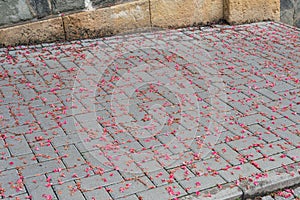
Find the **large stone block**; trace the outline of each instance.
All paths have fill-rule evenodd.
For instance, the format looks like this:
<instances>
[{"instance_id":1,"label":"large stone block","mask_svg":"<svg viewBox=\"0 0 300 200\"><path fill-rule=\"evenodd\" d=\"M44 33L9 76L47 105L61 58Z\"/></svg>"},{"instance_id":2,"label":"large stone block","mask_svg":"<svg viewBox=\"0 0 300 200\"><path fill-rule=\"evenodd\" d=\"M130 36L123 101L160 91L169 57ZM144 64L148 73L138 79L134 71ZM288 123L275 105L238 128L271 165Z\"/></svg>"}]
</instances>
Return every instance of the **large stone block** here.
<instances>
[{"instance_id":1,"label":"large stone block","mask_svg":"<svg viewBox=\"0 0 300 200\"><path fill-rule=\"evenodd\" d=\"M281 0L280 5L281 10L291 9L294 8L294 0Z\"/></svg>"},{"instance_id":2,"label":"large stone block","mask_svg":"<svg viewBox=\"0 0 300 200\"><path fill-rule=\"evenodd\" d=\"M49 4L48 0L30 0L30 2L35 11L38 18L41 18L46 16L50 14L51 14L50 4Z\"/></svg>"},{"instance_id":3,"label":"large stone block","mask_svg":"<svg viewBox=\"0 0 300 200\"><path fill-rule=\"evenodd\" d=\"M222 19L223 15L223 0L164 0L150 0L151 14L151 19L153 26L164 27L179 27L203 23L201 24L205 24L208 22L216 21Z\"/></svg>"},{"instance_id":4,"label":"large stone block","mask_svg":"<svg viewBox=\"0 0 300 200\"><path fill-rule=\"evenodd\" d=\"M134 1L132 0L91 0L93 6L96 6L105 7L119 4L131 1Z\"/></svg>"},{"instance_id":5,"label":"large stone block","mask_svg":"<svg viewBox=\"0 0 300 200\"><path fill-rule=\"evenodd\" d=\"M62 12L78 10L85 8L85 5L84 0L54 0L56 1L51 1L52 6L54 14L55 13L62 13Z\"/></svg>"},{"instance_id":6,"label":"large stone block","mask_svg":"<svg viewBox=\"0 0 300 200\"><path fill-rule=\"evenodd\" d=\"M285 9L287 10L283 10L282 9L281 14L280 18L281 22L291 25L293 25L294 19L293 20L294 16L294 9Z\"/></svg>"},{"instance_id":7,"label":"large stone block","mask_svg":"<svg viewBox=\"0 0 300 200\"><path fill-rule=\"evenodd\" d=\"M24 0L10 0L6 1L0 0L0 26L3 25L7 25L18 22L31 19L34 17L30 7Z\"/></svg>"},{"instance_id":8,"label":"large stone block","mask_svg":"<svg viewBox=\"0 0 300 200\"><path fill-rule=\"evenodd\" d=\"M2 45L6 46L11 45L26 44L46 42L50 42L59 41L65 39L63 25L62 20L59 16L58 18L56 18L40 21L27 24L21 25L16 26L3 29L0 29L0 46Z\"/></svg>"},{"instance_id":9,"label":"large stone block","mask_svg":"<svg viewBox=\"0 0 300 200\"><path fill-rule=\"evenodd\" d=\"M151 27L150 20L149 7L148 0L140 0L137 1L105 8L98 9L93 11L90 11L68 15L63 17L66 33L66 37L68 40L82 38L87 38L96 37L115 34L143 27Z\"/></svg>"},{"instance_id":10,"label":"large stone block","mask_svg":"<svg viewBox=\"0 0 300 200\"><path fill-rule=\"evenodd\" d=\"M252 22L256 22L260 21L269 20L279 21L280 17L280 0L225 0L224 3L224 17L229 23L234 24L238 24Z\"/></svg>"}]
</instances>

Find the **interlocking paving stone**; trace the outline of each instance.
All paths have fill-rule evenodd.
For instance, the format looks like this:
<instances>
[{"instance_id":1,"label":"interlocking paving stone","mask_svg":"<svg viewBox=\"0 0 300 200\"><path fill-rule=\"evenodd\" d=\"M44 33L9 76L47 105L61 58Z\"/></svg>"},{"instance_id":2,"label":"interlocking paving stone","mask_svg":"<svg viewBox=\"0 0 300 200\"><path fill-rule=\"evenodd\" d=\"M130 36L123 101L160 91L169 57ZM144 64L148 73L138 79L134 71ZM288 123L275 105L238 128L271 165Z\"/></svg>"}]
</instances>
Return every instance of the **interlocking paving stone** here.
<instances>
[{"instance_id":1,"label":"interlocking paving stone","mask_svg":"<svg viewBox=\"0 0 300 200\"><path fill-rule=\"evenodd\" d=\"M300 187L296 187L298 188L294 189L294 195L299 198L300 198Z\"/></svg>"},{"instance_id":2,"label":"interlocking paving stone","mask_svg":"<svg viewBox=\"0 0 300 200\"><path fill-rule=\"evenodd\" d=\"M143 178L136 178L136 180L128 181L123 182L118 184L112 185L108 187L110 195L114 198L118 198L123 197L136 193L144 191L149 189L154 186L153 185L149 179L145 177L141 177Z\"/></svg>"},{"instance_id":3,"label":"interlocking paving stone","mask_svg":"<svg viewBox=\"0 0 300 200\"><path fill-rule=\"evenodd\" d=\"M135 195L130 195L130 196L119 198L121 200L138 200L138 197Z\"/></svg>"},{"instance_id":4,"label":"interlocking paving stone","mask_svg":"<svg viewBox=\"0 0 300 200\"><path fill-rule=\"evenodd\" d=\"M296 149L289 150L285 152L292 160L296 161L300 161L300 149L298 148Z\"/></svg>"},{"instance_id":5,"label":"interlocking paving stone","mask_svg":"<svg viewBox=\"0 0 300 200\"><path fill-rule=\"evenodd\" d=\"M255 173L255 181L249 184L259 191L260 185L255 186L256 178L259 183L265 173L283 169L285 173L291 172L295 176L285 177L281 181L292 182L297 180L298 174L286 165L297 166L300 143L299 128L298 66L300 61L297 46L299 38L299 31L278 23L265 22L240 26L230 26L218 25L214 28L188 28L156 31L104 38L63 43L4 48L0 50L0 169L4 182L15 181L23 175L24 189L20 191L6 184L0 186L6 189L5 194L22 199L30 195L35 199L41 199L41 193L51 193L54 199L132 199L174 198L172 186L176 186L180 193L179 198L209 198L211 192L211 198L241 197L241 191L235 185ZM223 195L220 183L230 187L229 196ZM252 192L240 186L246 195ZM276 179L272 186L277 187L280 182ZM32 190L37 184L40 189ZM275 171L269 175L274 178ZM47 188L45 184L54 184ZM31 183L36 178L38 183Z\"/></svg>"},{"instance_id":6,"label":"interlocking paving stone","mask_svg":"<svg viewBox=\"0 0 300 200\"><path fill-rule=\"evenodd\" d=\"M281 139L278 135L274 134L274 132L272 132L264 128L261 125L255 124L247 127L249 128L248 130L252 132L255 135L257 135L257 137L262 138L265 142L269 143L274 142Z\"/></svg>"},{"instance_id":7,"label":"interlocking paving stone","mask_svg":"<svg viewBox=\"0 0 300 200\"><path fill-rule=\"evenodd\" d=\"M55 195L53 190L51 186L52 182L51 178L50 177L48 181L46 175L42 175L40 176L33 177L27 178L26 177L24 181L26 185L26 188L31 195L32 195L32 199L40 199L50 196L55 199Z\"/></svg>"},{"instance_id":8,"label":"interlocking paving stone","mask_svg":"<svg viewBox=\"0 0 300 200\"><path fill-rule=\"evenodd\" d=\"M174 198L177 196L181 196L187 193L176 183L172 183L174 184L170 184L167 186L162 186L142 192L137 194L137 196L141 197L141 199L150 200L154 199L158 197L162 199L169 199Z\"/></svg>"},{"instance_id":9,"label":"interlocking paving stone","mask_svg":"<svg viewBox=\"0 0 300 200\"><path fill-rule=\"evenodd\" d=\"M241 176L243 177L247 177L252 175L253 174L260 173L260 171L255 167L251 164L249 163L245 163L247 164L237 166L229 169L226 171L221 171L220 174L223 178L229 182L236 180L238 180Z\"/></svg>"},{"instance_id":10,"label":"interlocking paving stone","mask_svg":"<svg viewBox=\"0 0 300 200\"><path fill-rule=\"evenodd\" d=\"M218 152L221 157L222 157L228 162L233 165L237 165L241 163L240 162L238 158L239 158L239 154L235 151L229 146L226 144L219 144L215 146L214 145L214 149Z\"/></svg>"},{"instance_id":11,"label":"interlocking paving stone","mask_svg":"<svg viewBox=\"0 0 300 200\"><path fill-rule=\"evenodd\" d=\"M13 157L6 157L7 155L0 159L0 170L6 170L14 168L21 167L32 164L37 163L37 161L33 159L34 157L34 155L30 154L26 154L24 155Z\"/></svg>"},{"instance_id":12,"label":"interlocking paving stone","mask_svg":"<svg viewBox=\"0 0 300 200\"><path fill-rule=\"evenodd\" d=\"M251 148L254 145L258 145L262 144L262 145L266 143L261 139L255 136L248 136L250 137L246 137L243 139L237 140L227 143L234 148L239 151L239 150L243 150Z\"/></svg>"},{"instance_id":13,"label":"interlocking paving stone","mask_svg":"<svg viewBox=\"0 0 300 200\"><path fill-rule=\"evenodd\" d=\"M285 158L285 154L276 154L278 155L271 156L268 158L263 158L256 161L256 162L259 166L262 171L267 171L273 169L275 169L284 165L287 165L293 163L293 162L290 158L286 157Z\"/></svg>"},{"instance_id":14,"label":"interlocking paving stone","mask_svg":"<svg viewBox=\"0 0 300 200\"><path fill-rule=\"evenodd\" d=\"M203 190L214 187L215 186L218 184L223 184L227 182L220 176L219 175L209 176L211 175L207 176L194 177L188 180L179 181L180 185L189 193L192 193L198 191Z\"/></svg>"},{"instance_id":15,"label":"interlocking paving stone","mask_svg":"<svg viewBox=\"0 0 300 200\"><path fill-rule=\"evenodd\" d=\"M100 188L102 189L97 189L89 191L83 192L84 196L88 199L101 200L112 200L112 198L104 188Z\"/></svg>"},{"instance_id":16,"label":"interlocking paving stone","mask_svg":"<svg viewBox=\"0 0 300 200\"><path fill-rule=\"evenodd\" d=\"M275 199L270 196L265 196L261 198L263 199L261 200L273 200Z\"/></svg>"},{"instance_id":17,"label":"interlocking paving stone","mask_svg":"<svg viewBox=\"0 0 300 200\"><path fill-rule=\"evenodd\" d=\"M32 151L29 146L25 138L21 135L22 136L9 136L6 140L7 145L8 143L8 147L10 151L13 156L17 156L25 154L29 154L33 152Z\"/></svg>"},{"instance_id":18,"label":"interlocking paving stone","mask_svg":"<svg viewBox=\"0 0 300 200\"><path fill-rule=\"evenodd\" d=\"M261 153L265 155L272 155L289 150L295 148L289 144L284 140L279 140L281 141L277 141L273 143L269 143L264 145L263 148L258 147L257 149L261 152L259 153Z\"/></svg>"},{"instance_id":19,"label":"interlocking paving stone","mask_svg":"<svg viewBox=\"0 0 300 200\"><path fill-rule=\"evenodd\" d=\"M51 160L49 161L42 162L40 163L36 163L31 165L27 165L23 168L21 170L22 175L25 177L29 177L41 174L45 174L46 173L51 172L56 169L61 169L65 168L65 167L61 161L55 160Z\"/></svg>"},{"instance_id":20,"label":"interlocking paving stone","mask_svg":"<svg viewBox=\"0 0 300 200\"><path fill-rule=\"evenodd\" d=\"M81 184L81 187L85 190L92 190L96 188L110 185L124 181L124 180L121 175L117 172L115 171L110 171L112 172L107 172L103 174L99 175L96 175L85 178L83 178L80 180Z\"/></svg>"},{"instance_id":21,"label":"interlocking paving stone","mask_svg":"<svg viewBox=\"0 0 300 200\"><path fill-rule=\"evenodd\" d=\"M52 143L41 142L31 143L31 147L34 153L36 158L37 158L39 162L43 162L44 161L58 158L59 156L56 151L51 144Z\"/></svg>"},{"instance_id":22,"label":"interlocking paving stone","mask_svg":"<svg viewBox=\"0 0 300 200\"><path fill-rule=\"evenodd\" d=\"M18 171L14 169L10 170L7 170L2 172L0 176L1 190L5 191L5 193L0 195L9 196L13 196L15 195L24 193L24 185L22 180L18 173Z\"/></svg>"},{"instance_id":23,"label":"interlocking paving stone","mask_svg":"<svg viewBox=\"0 0 300 200\"><path fill-rule=\"evenodd\" d=\"M72 167L86 163L85 162L85 161L80 153L74 145L69 145L67 146L63 146L59 147L56 149L59 153L59 154L62 158L62 160L67 167Z\"/></svg>"},{"instance_id":24,"label":"interlocking paving stone","mask_svg":"<svg viewBox=\"0 0 300 200\"><path fill-rule=\"evenodd\" d=\"M84 165L77 166L72 168L64 169L60 169L54 172L50 172L46 174L48 175L46 176L51 177L53 185L54 184L58 184L62 183L79 179L83 178L88 177L95 174L94 173L93 170L88 165L84 164Z\"/></svg>"},{"instance_id":25,"label":"interlocking paving stone","mask_svg":"<svg viewBox=\"0 0 300 200\"><path fill-rule=\"evenodd\" d=\"M205 160L196 162L191 166L191 170L196 174L199 173L201 174L206 173L212 171L217 171L228 166L230 166L230 163L226 161L222 158L212 158Z\"/></svg>"},{"instance_id":26,"label":"interlocking paving stone","mask_svg":"<svg viewBox=\"0 0 300 200\"><path fill-rule=\"evenodd\" d=\"M69 182L67 182L60 185L57 185L53 186L55 192L59 200L60 199L72 199L85 200L85 198L81 191L79 189L77 184L73 181Z\"/></svg>"},{"instance_id":27,"label":"interlocking paving stone","mask_svg":"<svg viewBox=\"0 0 300 200\"><path fill-rule=\"evenodd\" d=\"M240 151L240 152L246 159L251 160L256 160L263 157L263 156L260 152L259 153L257 149L253 148L245 150Z\"/></svg>"}]
</instances>

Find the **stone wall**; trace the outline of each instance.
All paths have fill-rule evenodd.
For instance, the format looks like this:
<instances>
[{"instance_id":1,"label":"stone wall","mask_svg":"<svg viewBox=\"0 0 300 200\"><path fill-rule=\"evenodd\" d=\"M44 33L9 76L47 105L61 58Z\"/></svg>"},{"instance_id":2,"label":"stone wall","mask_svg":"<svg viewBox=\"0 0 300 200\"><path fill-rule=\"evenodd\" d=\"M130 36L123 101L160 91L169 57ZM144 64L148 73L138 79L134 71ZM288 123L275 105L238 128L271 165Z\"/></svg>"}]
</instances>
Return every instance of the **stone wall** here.
<instances>
[{"instance_id":1,"label":"stone wall","mask_svg":"<svg viewBox=\"0 0 300 200\"><path fill-rule=\"evenodd\" d=\"M0 0L0 26L7 25L5 26L10 26L16 23L29 20L36 20L53 15L56 15L68 12L80 11L89 9L93 9L101 7L107 7L118 4L130 1L131 0Z\"/></svg>"},{"instance_id":2,"label":"stone wall","mask_svg":"<svg viewBox=\"0 0 300 200\"><path fill-rule=\"evenodd\" d=\"M203 25L217 23L221 20L225 20L231 24L238 24L263 21L269 20L274 21L279 21L280 17L280 0L0 0L0 46L37 43L46 42L52 42L60 40L72 40L99 37L134 31L141 28L157 27L162 28L172 28L185 27L193 25Z\"/></svg>"},{"instance_id":3,"label":"stone wall","mask_svg":"<svg viewBox=\"0 0 300 200\"><path fill-rule=\"evenodd\" d=\"M106 7L127 2L132 0L0 0L0 27L7 26L12 26L16 23L27 21L36 21L43 18L64 13L86 10L91 9L95 9L101 7ZM281 0L280 4L281 14L281 21L288 24L300 27L300 0ZM213 10L208 12L217 13L218 8L220 5L217 0L213 5ZM169 3L165 0L157 4L160 4ZM173 4L171 2L170 7L171 8ZM159 16L156 18L159 19Z\"/></svg>"},{"instance_id":4,"label":"stone wall","mask_svg":"<svg viewBox=\"0 0 300 200\"><path fill-rule=\"evenodd\" d=\"M281 17L280 17L282 22L299 27L300 27L300 0L281 0L281 4L280 8L281 10Z\"/></svg>"}]
</instances>

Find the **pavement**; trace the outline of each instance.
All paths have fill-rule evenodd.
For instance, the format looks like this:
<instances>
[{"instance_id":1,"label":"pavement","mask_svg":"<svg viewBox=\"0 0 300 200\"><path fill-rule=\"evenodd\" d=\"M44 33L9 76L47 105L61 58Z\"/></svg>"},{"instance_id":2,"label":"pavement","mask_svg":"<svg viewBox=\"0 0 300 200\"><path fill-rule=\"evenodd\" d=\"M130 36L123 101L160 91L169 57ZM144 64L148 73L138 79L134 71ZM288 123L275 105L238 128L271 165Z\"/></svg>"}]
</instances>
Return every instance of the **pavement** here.
<instances>
[{"instance_id":1,"label":"pavement","mask_svg":"<svg viewBox=\"0 0 300 200\"><path fill-rule=\"evenodd\" d=\"M204 199L250 199L260 195L264 198L286 199L299 198L299 189L284 191L293 195L268 196L269 192L300 184L300 49L300 30L280 23L264 22L238 26L216 25L212 27L193 27L174 30L162 30L151 28L111 37L71 42L0 48L0 157L0 194L3 199L97 199L101 200L114 199L130 200L175 199L187 200Z\"/></svg>"}]
</instances>

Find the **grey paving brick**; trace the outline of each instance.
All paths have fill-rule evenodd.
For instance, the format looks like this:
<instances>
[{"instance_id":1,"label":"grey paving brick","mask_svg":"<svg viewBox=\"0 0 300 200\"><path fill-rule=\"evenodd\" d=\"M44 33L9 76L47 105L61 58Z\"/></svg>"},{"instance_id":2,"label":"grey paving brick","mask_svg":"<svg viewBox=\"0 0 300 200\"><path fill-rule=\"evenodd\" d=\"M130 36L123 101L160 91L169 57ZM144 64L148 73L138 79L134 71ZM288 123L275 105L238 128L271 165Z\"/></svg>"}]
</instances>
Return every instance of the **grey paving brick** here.
<instances>
[{"instance_id":1,"label":"grey paving brick","mask_svg":"<svg viewBox=\"0 0 300 200\"><path fill-rule=\"evenodd\" d=\"M258 124L253 124L255 125L248 126L248 130L252 132L253 134L254 135L258 137L258 138L262 138L265 142L270 143L270 142L274 142L281 139L279 136L270 131Z\"/></svg>"},{"instance_id":2,"label":"grey paving brick","mask_svg":"<svg viewBox=\"0 0 300 200\"><path fill-rule=\"evenodd\" d=\"M120 200L138 200L138 197L135 195L131 195L129 196L124 197L118 199Z\"/></svg>"},{"instance_id":3,"label":"grey paving brick","mask_svg":"<svg viewBox=\"0 0 300 200\"><path fill-rule=\"evenodd\" d=\"M68 182L61 184L63 185L57 185L53 186L55 192L59 200L60 199L68 199L85 200L85 198L74 181L70 181L72 182Z\"/></svg>"},{"instance_id":4,"label":"grey paving brick","mask_svg":"<svg viewBox=\"0 0 300 200\"><path fill-rule=\"evenodd\" d=\"M231 166L231 164L223 159L222 157L218 158L210 158L206 160L197 161L191 165L191 170L196 174L203 174L212 172L217 171L223 168L226 168L227 166Z\"/></svg>"},{"instance_id":5,"label":"grey paving brick","mask_svg":"<svg viewBox=\"0 0 300 200\"><path fill-rule=\"evenodd\" d=\"M277 118L279 119L272 120L262 123L263 126L271 130L282 129L283 129L292 125L295 124L295 123L288 119L284 118Z\"/></svg>"},{"instance_id":6,"label":"grey paving brick","mask_svg":"<svg viewBox=\"0 0 300 200\"><path fill-rule=\"evenodd\" d=\"M263 157L264 156L260 153L259 153L257 149L253 148L249 149L248 149L240 151L241 155L243 155L246 159L251 161L252 160L256 160Z\"/></svg>"},{"instance_id":7,"label":"grey paving brick","mask_svg":"<svg viewBox=\"0 0 300 200\"><path fill-rule=\"evenodd\" d=\"M261 94L266 96L270 99L273 100L277 100L281 98L278 94L274 93L275 92L264 88L262 89L257 90L257 92L261 93Z\"/></svg>"},{"instance_id":8,"label":"grey paving brick","mask_svg":"<svg viewBox=\"0 0 300 200\"><path fill-rule=\"evenodd\" d=\"M97 189L89 191L83 192L84 196L88 199L95 200L112 200L112 198L104 188L100 188L102 189Z\"/></svg>"},{"instance_id":9,"label":"grey paving brick","mask_svg":"<svg viewBox=\"0 0 300 200\"><path fill-rule=\"evenodd\" d=\"M102 169L103 171L108 172L106 171L110 171L115 168L114 167L112 164L104 154L103 152L99 150L94 150L96 151L91 151L83 153L82 154L84 158L88 164L94 167L98 167Z\"/></svg>"},{"instance_id":10,"label":"grey paving brick","mask_svg":"<svg viewBox=\"0 0 300 200\"><path fill-rule=\"evenodd\" d=\"M60 119L61 124L62 122L62 127L64 130L66 134L70 134L75 133L80 131L81 127L78 121L73 117L67 117L65 118Z\"/></svg>"},{"instance_id":11,"label":"grey paving brick","mask_svg":"<svg viewBox=\"0 0 300 200\"><path fill-rule=\"evenodd\" d=\"M196 177L195 176L192 171L188 170L190 169L186 167L181 166L183 167L172 168L174 169L169 170L169 173L174 175L174 176L177 181L184 180L182 179L188 180L192 177Z\"/></svg>"},{"instance_id":12,"label":"grey paving brick","mask_svg":"<svg viewBox=\"0 0 300 200\"><path fill-rule=\"evenodd\" d=\"M49 160L51 161L47 161L30 165L27 165L23 168L21 170L22 175L26 178L27 177L36 176L34 175L44 174L50 172L57 169L61 169L65 168L61 161L53 160Z\"/></svg>"},{"instance_id":13,"label":"grey paving brick","mask_svg":"<svg viewBox=\"0 0 300 200\"><path fill-rule=\"evenodd\" d=\"M148 189L153 187L154 186L148 178L142 177L141 178L137 178L134 180L127 181L117 184L113 185L109 187L108 186L110 195L114 198L118 198L127 196L132 194L137 193L148 190Z\"/></svg>"},{"instance_id":14,"label":"grey paving brick","mask_svg":"<svg viewBox=\"0 0 300 200\"><path fill-rule=\"evenodd\" d=\"M297 129L296 128L293 132L288 129L286 130L278 130L280 129L276 130L275 129L274 133L280 136L280 137L284 139L292 145L297 146L300 144L300 137L297 133Z\"/></svg>"},{"instance_id":15,"label":"grey paving brick","mask_svg":"<svg viewBox=\"0 0 300 200\"><path fill-rule=\"evenodd\" d=\"M54 137L51 141L52 145L56 148L57 148L64 145L77 144L75 143L81 142L82 139L80 138L78 134L72 134L68 135Z\"/></svg>"},{"instance_id":16,"label":"grey paving brick","mask_svg":"<svg viewBox=\"0 0 300 200\"><path fill-rule=\"evenodd\" d=\"M45 160L57 159L59 156L56 151L51 144L52 143L42 142L35 142L30 145L35 155L39 162L47 161Z\"/></svg>"},{"instance_id":17,"label":"grey paving brick","mask_svg":"<svg viewBox=\"0 0 300 200\"><path fill-rule=\"evenodd\" d=\"M194 193L194 192L203 190L211 188L217 185L217 184L221 184L225 183L225 181L222 177L218 175L213 175L215 176L208 175L210 176L206 176L194 177L189 180L187 180L179 181L179 183L184 189L186 191L189 193Z\"/></svg>"},{"instance_id":18,"label":"grey paving brick","mask_svg":"<svg viewBox=\"0 0 300 200\"><path fill-rule=\"evenodd\" d=\"M35 161L34 159L34 155L32 154L27 154L23 155L14 157L6 157L2 159L1 157L0 162L0 170L6 170L15 168L20 167L21 167L32 164L37 163L36 159Z\"/></svg>"},{"instance_id":19,"label":"grey paving brick","mask_svg":"<svg viewBox=\"0 0 300 200\"><path fill-rule=\"evenodd\" d=\"M169 174L166 170L162 168L162 169L154 171L147 173L147 177L153 182L155 186L159 186L169 183L166 181L170 179L170 175Z\"/></svg>"},{"instance_id":20,"label":"grey paving brick","mask_svg":"<svg viewBox=\"0 0 300 200\"><path fill-rule=\"evenodd\" d=\"M293 162L290 158L283 156L285 157L281 157L285 154L276 154L278 155L270 156L270 157L265 159L265 158L257 160L256 162L259 166L262 171L268 171L274 169L275 169L282 166L283 165L287 165L293 163Z\"/></svg>"},{"instance_id":21,"label":"grey paving brick","mask_svg":"<svg viewBox=\"0 0 300 200\"><path fill-rule=\"evenodd\" d=\"M262 200L274 200L274 198L273 198L269 195L267 196L262 197Z\"/></svg>"},{"instance_id":22,"label":"grey paving brick","mask_svg":"<svg viewBox=\"0 0 300 200\"><path fill-rule=\"evenodd\" d=\"M29 197L30 196L26 193L22 193L24 194L21 194L9 197L5 198L2 199L6 200L10 200L15 199L13 200L20 199L28 199Z\"/></svg>"},{"instance_id":23,"label":"grey paving brick","mask_svg":"<svg viewBox=\"0 0 300 200\"><path fill-rule=\"evenodd\" d=\"M230 182L236 180L238 180L241 176L244 177L248 177L252 175L253 174L260 173L260 171L255 167L251 164L249 163L247 163L243 165L239 165L235 167L233 167L231 168L226 171L220 171L220 175L227 181Z\"/></svg>"},{"instance_id":24,"label":"grey paving brick","mask_svg":"<svg viewBox=\"0 0 300 200\"><path fill-rule=\"evenodd\" d=\"M110 172L106 172L100 175L94 175L89 177L83 178L80 180L82 189L87 190L92 190L97 188L106 186L122 182L124 180L120 174L116 171L112 171Z\"/></svg>"},{"instance_id":25,"label":"grey paving brick","mask_svg":"<svg viewBox=\"0 0 300 200\"><path fill-rule=\"evenodd\" d=\"M240 162L238 158L239 158L239 154L235 151L229 146L226 144L219 144L215 146L214 147L214 148L219 154L221 156L228 162L233 165L237 165L241 163Z\"/></svg>"},{"instance_id":26,"label":"grey paving brick","mask_svg":"<svg viewBox=\"0 0 300 200\"><path fill-rule=\"evenodd\" d=\"M290 193L283 191L285 192L281 192L283 193L279 195L275 195L275 200L291 200L295 199L294 195Z\"/></svg>"},{"instance_id":27,"label":"grey paving brick","mask_svg":"<svg viewBox=\"0 0 300 200\"><path fill-rule=\"evenodd\" d=\"M296 161L300 161L300 149L298 148L290 150L289 150L285 152L291 159Z\"/></svg>"},{"instance_id":28,"label":"grey paving brick","mask_svg":"<svg viewBox=\"0 0 300 200\"><path fill-rule=\"evenodd\" d=\"M8 136L10 137L6 138L6 142L10 151L13 156L17 156L27 154L33 153L32 152L24 136L22 135L18 136Z\"/></svg>"},{"instance_id":29,"label":"grey paving brick","mask_svg":"<svg viewBox=\"0 0 300 200\"><path fill-rule=\"evenodd\" d=\"M268 119L260 114L253 114L255 115L251 115L243 117L238 119L238 122L243 124L246 125L250 125L259 123L265 121L269 120Z\"/></svg>"},{"instance_id":30,"label":"grey paving brick","mask_svg":"<svg viewBox=\"0 0 300 200\"><path fill-rule=\"evenodd\" d=\"M143 174L141 167L139 167L137 163L135 163L133 159L132 159L127 155L123 153L121 156L112 157L112 159L110 159L114 165L115 166L117 166L121 171L122 176L123 176L126 178L134 177L138 175Z\"/></svg>"},{"instance_id":31,"label":"grey paving brick","mask_svg":"<svg viewBox=\"0 0 300 200\"><path fill-rule=\"evenodd\" d=\"M300 187L296 187L298 188L294 189L294 195L299 198L300 196Z\"/></svg>"},{"instance_id":32,"label":"grey paving brick","mask_svg":"<svg viewBox=\"0 0 300 200\"><path fill-rule=\"evenodd\" d=\"M91 167L85 164L83 165L78 166L71 168L55 170L56 171L52 172L47 173L47 177L51 177L53 185L54 184L58 184L62 183L79 179L91 176L92 175L94 175L94 173Z\"/></svg>"},{"instance_id":33,"label":"grey paving brick","mask_svg":"<svg viewBox=\"0 0 300 200\"><path fill-rule=\"evenodd\" d=\"M235 140L227 143L233 148L234 148L239 151L239 150L243 150L251 148L254 145L262 145L266 143L261 139L258 137L254 136L250 136L248 137L244 137L246 138Z\"/></svg>"},{"instance_id":34,"label":"grey paving brick","mask_svg":"<svg viewBox=\"0 0 300 200\"><path fill-rule=\"evenodd\" d=\"M174 184L169 184L165 186L162 186L139 193L136 195L142 199L147 200L151 200L157 198L159 195L159 198L164 199L171 199L185 195L187 193L176 183L172 183Z\"/></svg>"},{"instance_id":35,"label":"grey paving brick","mask_svg":"<svg viewBox=\"0 0 300 200\"><path fill-rule=\"evenodd\" d=\"M231 124L230 120L229 122L222 123L222 125L223 125L225 129L230 131L234 134L238 136L252 135L251 132L250 132L244 128L242 128L242 127L238 125L233 122Z\"/></svg>"},{"instance_id":36,"label":"grey paving brick","mask_svg":"<svg viewBox=\"0 0 300 200\"><path fill-rule=\"evenodd\" d=\"M275 142L266 144L257 148L262 154L267 155L273 155L281 152L285 152L286 151L295 148L289 144L284 140L280 140Z\"/></svg>"},{"instance_id":37,"label":"grey paving brick","mask_svg":"<svg viewBox=\"0 0 300 200\"><path fill-rule=\"evenodd\" d=\"M86 163L85 162L85 161L80 153L74 145L69 145L67 146L62 146L57 148L58 154L61 156L64 163L67 167L72 167Z\"/></svg>"},{"instance_id":38,"label":"grey paving brick","mask_svg":"<svg viewBox=\"0 0 300 200\"><path fill-rule=\"evenodd\" d=\"M47 180L47 178L45 175L41 175L41 176L32 177L28 178L25 178L24 183L25 181L26 188L30 196L31 194L32 198L33 199L37 199L37 200L45 198L46 196L50 196L55 199L56 197L53 190L51 186L52 185L52 181L51 179Z\"/></svg>"},{"instance_id":39,"label":"grey paving brick","mask_svg":"<svg viewBox=\"0 0 300 200\"><path fill-rule=\"evenodd\" d=\"M24 193L25 188L24 187L23 182L21 178L18 174L18 171L14 169L11 170L3 171L0 176L0 180L1 186L4 190L4 196L12 196ZM20 183L17 183L19 179L20 181L21 179Z\"/></svg>"}]
</instances>

